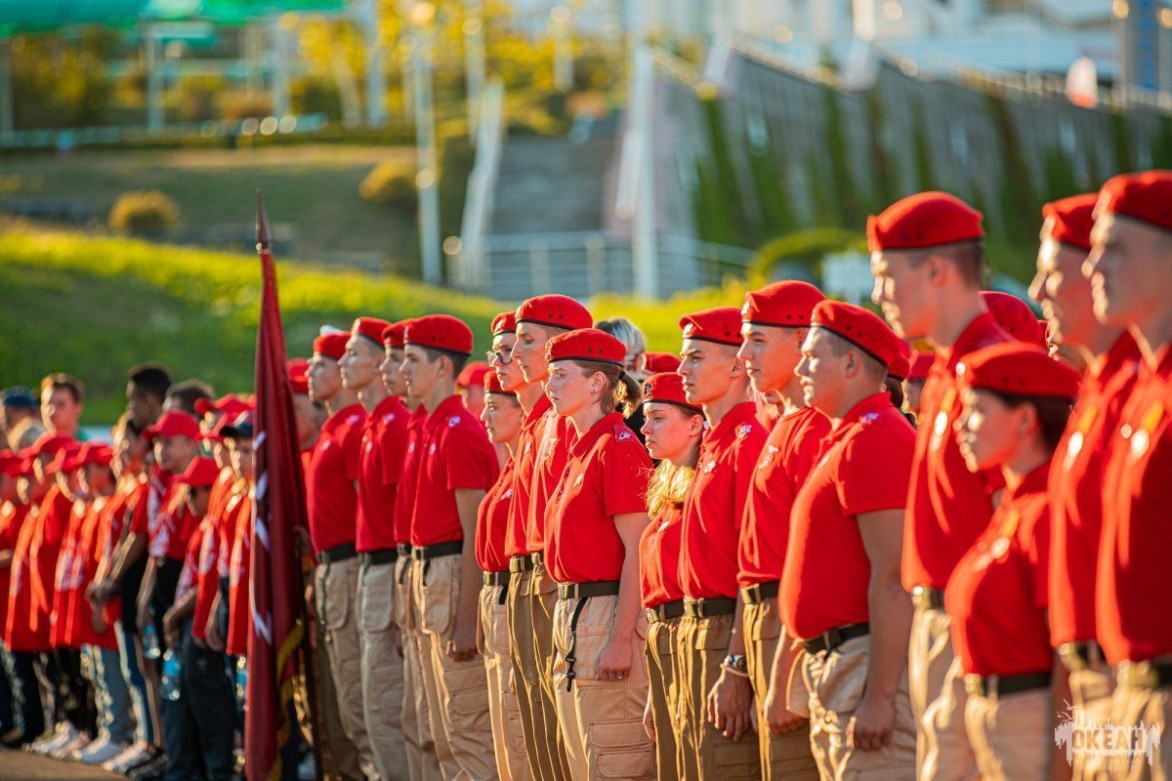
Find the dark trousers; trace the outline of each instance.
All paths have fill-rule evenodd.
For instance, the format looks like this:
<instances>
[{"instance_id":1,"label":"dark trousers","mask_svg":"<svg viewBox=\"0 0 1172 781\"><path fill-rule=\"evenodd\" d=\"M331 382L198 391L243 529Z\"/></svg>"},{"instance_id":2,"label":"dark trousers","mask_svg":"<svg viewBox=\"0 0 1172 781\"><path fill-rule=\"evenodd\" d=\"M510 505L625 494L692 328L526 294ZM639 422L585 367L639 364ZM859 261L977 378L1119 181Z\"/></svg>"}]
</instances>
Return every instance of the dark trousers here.
<instances>
[{"instance_id":1,"label":"dark trousers","mask_svg":"<svg viewBox=\"0 0 1172 781\"><path fill-rule=\"evenodd\" d=\"M56 675L56 696L54 706L54 717L57 722L67 720L77 729L92 735L96 734L96 708L93 688L82 672L82 655L78 649L59 647L52 650L51 654Z\"/></svg>"},{"instance_id":2,"label":"dark trousers","mask_svg":"<svg viewBox=\"0 0 1172 781\"><path fill-rule=\"evenodd\" d=\"M2 642L0 642L0 734L7 733L16 727L16 710L14 706L14 690L10 679L8 653Z\"/></svg>"},{"instance_id":3,"label":"dark trousers","mask_svg":"<svg viewBox=\"0 0 1172 781\"><path fill-rule=\"evenodd\" d=\"M8 676L12 686L12 705L14 726L20 729L25 737L32 739L41 735L45 730L45 709L42 688L38 679L37 668L40 663L40 655L32 652L9 651L7 655Z\"/></svg>"},{"instance_id":4,"label":"dark trousers","mask_svg":"<svg viewBox=\"0 0 1172 781\"><path fill-rule=\"evenodd\" d=\"M194 778L210 781L231 781L234 768L234 702L233 685L229 678L227 659L222 653L199 647L191 638L189 621L184 629L181 653L182 666L179 701L163 700L163 730L167 759L166 781L189 781Z\"/></svg>"}]
</instances>

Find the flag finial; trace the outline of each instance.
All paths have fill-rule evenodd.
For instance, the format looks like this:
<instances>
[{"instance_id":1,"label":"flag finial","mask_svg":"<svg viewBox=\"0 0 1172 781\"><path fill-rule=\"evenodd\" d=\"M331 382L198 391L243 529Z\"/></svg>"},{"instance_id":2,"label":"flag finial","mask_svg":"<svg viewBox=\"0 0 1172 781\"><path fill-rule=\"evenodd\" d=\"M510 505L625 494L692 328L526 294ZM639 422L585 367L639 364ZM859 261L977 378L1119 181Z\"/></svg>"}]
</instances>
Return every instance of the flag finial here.
<instances>
[{"instance_id":1,"label":"flag finial","mask_svg":"<svg viewBox=\"0 0 1172 781\"><path fill-rule=\"evenodd\" d=\"M256 246L258 253L268 251L271 247L271 242L267 219L264 208L262 192L259 187L256 191L257 203L256 226Z\"/></svg>"}]
</instances>

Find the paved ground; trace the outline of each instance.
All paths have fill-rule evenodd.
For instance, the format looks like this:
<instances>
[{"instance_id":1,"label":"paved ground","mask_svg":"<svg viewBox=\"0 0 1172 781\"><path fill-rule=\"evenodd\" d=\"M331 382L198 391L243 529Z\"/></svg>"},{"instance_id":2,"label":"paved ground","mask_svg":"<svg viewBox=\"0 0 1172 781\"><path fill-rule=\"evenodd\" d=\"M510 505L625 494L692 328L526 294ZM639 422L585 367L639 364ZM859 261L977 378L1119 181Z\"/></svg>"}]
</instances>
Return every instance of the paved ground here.
<instances>
[{"instance_id":1,"label":"paved ground","mask_svg":"<svg viewBox=\"0 0 1172 781\"><path fill-rule=\"evenodd\" d=\"M125 781L125 777L78 763L66 762L30 754L22 751L14 751L0 748L0 781Z\"/></svg>"}]
</instances>

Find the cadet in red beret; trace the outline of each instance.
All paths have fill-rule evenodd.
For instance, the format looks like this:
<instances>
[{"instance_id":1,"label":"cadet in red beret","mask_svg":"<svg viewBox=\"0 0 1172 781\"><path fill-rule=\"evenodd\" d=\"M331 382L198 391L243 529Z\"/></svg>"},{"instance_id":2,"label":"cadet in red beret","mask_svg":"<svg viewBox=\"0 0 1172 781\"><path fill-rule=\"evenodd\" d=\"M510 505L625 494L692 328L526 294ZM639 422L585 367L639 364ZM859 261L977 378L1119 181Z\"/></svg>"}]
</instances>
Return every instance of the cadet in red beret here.
<instances>
[{"instance_id":1,"label":"cadet in red beret","mask_svg":"<svg viewBox=\"0 0 1172 781\"><path fill-rule=\"evenodd\" d=\"M648 689L646 668L634 655L646 636L646 624L640 608L638 542L647 524L646 493L651 464L645 450L623 419L626 409L616 413L616 407L638 403L639 388L622 370L627 348L619 339L593 328L556 335L545 344L549 375L546 391L557 414L567 418L575 435L566 467L547 508L545 561L551 575L559 584L553 621L553 671L558 724L565 743L571 781L589 781L604 767L618 777L650 780L654 775L650 744L641 730Z\"/></svg>"},{"instance_id":2,"label":"cadet in red beret","mask_svg":"<svg viewBox=\"0 0 1172 781\"><path fill-rule=\"evenodd\" d=\"M475 542L476 557L484 577L479 602L480 631L489 691L489 707L497 774L500 779L526 779L530 777L520 719L518 700L511 688L512 665L506 604L511 585L508 554L504 551L511 503L514 497L513 484L514 457L524 415L515 394L504 390L495 371L488 371L482 378L482 387L485 392L481 419L493 444L506 447L508 456L496 481L479 506Z\"/></svg>"},{"instance_id":3,"label":"cadet in red beret","mask_svg":"<svg viewBox=\"0 0 1172 781\"><path fill-rule=\"evenodd\" d=\"M367 416L356 391L344 386L340 366L352 334L348 332L328 332L315 339L308 378L310 398L322 404L329 415L314 446L306 476L307 502L310 538L318 560L314 587L318 616L327 628L327 647L343 728L357 749L364 774L371 775L377 772L375 755L365 726L358 617L350 605L350 595L357 593L360 569L356 546L358 507L357 484L361 476L361 442Z\"/></svg>"},{"instance_id":4,"label":"cadet in red beret","mask_svg":"<svg viewBox=\"0 0 1172 781\"><path fill-rule=\"evenodd\" d=\"M684 777L679 747L683 725L679 719L680 687L677 651L679 630L684 610L684 594L680 580L679 565L683 507L688 487L693 479L705 422L702 408L687 401L680 376L673 371L652 374L643 382L644 434L648 454L659 462L650 479L647 492L648 515L652 518L639 541L642 602L647 614L648 627L646 650L649 686L648 702L644 717L644 726L655 745L659 781L671 781Z\"/></svg>"},{"instance_id":5,"label":"cadet in red beret","mask_svg":"<svg viewBox=\"0 0 1172 781\"><path fill-rule=\"evenodd\" d=\"M479 418L483 409L484 399L484 376L489 370L488 364L484 361L471 361L464 368L457 379L457 389L470 413Z\"/></svg>"},{"instance_id":6,"label":"cadet in red beret","mask_svg":"<svg viewBox=\"0 0 1172 781\"><path fill-rule=\"evenodd\" d=\"M644 363L645 369L649 374L670 372L674 373L678 367L680 362L679 356L672 353L648 351L645 355Z\"/></svg>"},{"instance_id":7,"label":"cadet in red beret","mask_svg":"<svg viewBox=\"0 0 1172 781\"><path fill-rule=\"evenodd\" d=\"M776 599L785 556L793 498L818 457L821 441L829 432L829 419L804 402L799 379L794 371L801 357L801 346L808 332L813 309L825 297L814 285L798 281L782 281L748 293L741 311L743 343L739 351L754 390L776 408L778 414L752 473L738 547L739 582L743 604L747 669L755 698L763 779L783 778L783 770L816 772L803 720L786 709L785 696L795 655L789 652L792 644L782 627Z\"/></svg>"},{"instance_id":8,"label":"cadet in red beret","mask_svg":"<svg viewBox=\"0 0 1172 781\"><path fill-rule=\"evenodd\" d=\"M969 773L974 761L963 734L962 718L965 693L960 681L948 673L953 660L947 616L942 611L943 588L957 560L988 524L1002 480L999 471L974 474L965 469L952 428L960 412L954 376L955 367L970 351L1012 339L999 327L979 294L985 263L981 214L951 195L927 191L903 199L869 220L867 228L875 286L872 296L897 334L908 340L927 339L939 356L921 393L918 437L903 550L902 579L916 606L909 652L911 699L918 726L918 762L920 778L946 778ZM943 699L933 720L924 718L929 705L936 699Z\"/></svg>"},{"instance_id":9,"label":"cadet in red beret","mask_svg":"<svg viewBox=\"0 0 1172 781\"><path fill-rule=\"evenodd\" d=\"M696 474L683 510L680 573L687 604L678 642L682 668L686 673L680 684L685 727L680 748L687 778L760 778L762 771L756 740L740 740L750 730L753 707L738 594L738 558L739 536L755 465L767 435L756 417L756 407L748 398L748 376L737 352L743 343L741 310L724 306L684 316L679 321L683 338L679 371L688 402L703 407L708 428L701 446Z\"/></svg>"},{"instance_id":10,"label":"cadet in red beret","mask_svg":"<svg viewBox=\"0 0 1172 781\"><path fill-rule=\"evenodd\" d=\"M969 697L963 721L982 778L1049 778L1049 725L1061 702L1051 701L1051 678L1054 661L1047 624L1050 512L1046 491L1051 456L1062 435L1078 385L1078 374L1039 348L1020 344L1002 344L971 353L956 369L961 386L960 448L970 470L1000 468L1006 477L1006 492L988 527L957 564L946 588L946 609L952 618L951 633Z\"/></svg>"},{"instance_id":11,"label":"cadet in red beret","mask_svg":"<svg viewBox=\"0 0 1172 781\"><path fill-rule=\"evenodd\" d=\"M514 590L509 609L513 638L514 675L522 705L522 722L532 774L541 781L560 781L570 775L565 749L558 737L554 688L547 659L552 658L553 612L557 598L556 584L549 576L543 559L546 505L565 468L573 432L568 421L554 413L548 399L541 397L528 408L526 423L519 443L520 453L515 466L513 515L509 540L518 529L524 529L523 552L529 561L513 556L510 568L530 571L528 592ZM515 311L515 334L511 356L526 383L541 388L549 374L544 347L551 337L569 331L591 327L593 319L588 309L570 297L553 294L528 299ZM526 392L517 391L524 407ZM510 541L511 552L518 547Z\"/></svg>"},{"instance_id":12,"label":"cadet in red beret","mask_svg":"<svg viewBox=\"0 0 1172 781\"><path fill-rule=\"evenodd\" d=\"M828 417L832 429L819 460L794 498L780 597L784 625L802 644L801 675L808 692L809 741L823 778L881 777L912 778L916 758L916 732L909 701L906 657L912 610L899 579L900 554L915 438L914 431L881 388L888 366L901 354L901 341L879 317L863 308L824 300L816 308L797 370L807 403Z\"/></svg>"},{"instance_id":13,"label":"cadet in red beret","mask_svg":"<svg viewBox=\"0 0 1172 781\"><path fill-rule=\"evenodd\" d=\"M410 525L413 564L411 576L415 590L414 610L421 630L422 668L437 754L443 773L490 779L495 772L484 661L477 651L478 600L483 578L475 557L474 540L478 506L499 475L496 457L483 425L471 416L456 393L455 382L473 349L473 335L468 326L454 316L439 314L412 319L405 331L405 358L402 369L409 394L418 398L428 415L419 439L419 465Z\"/></svg>"},{"instance_id":14,"label":"cadet in red beret","mask_svg":"<svg viewBox=\"0 0 1172 781\"><path fill-rule=\"evenodd\" d=\"M1165 552L1172 541L1167 521L1167 508L1172 505L1172 413L1172 330L1167 295L1172 278L1172 170L1115 176L1101 189L1095 213L1091 252L1084 270L1089 270L1097 317L1109 325L1128 327L1142 354L1134 389L1123 407L1104 466L1104 515L1098 567L1096 631L1108 661L1116 667L1117 685L1110 718L1114 724L1142 735L1153 727L1162 728L1159 751L1151 758L1141 748L1125 757L1129 777L1172 775L1172 732L1165 727L1172 722L1172 627L1153 606L1167 603L1171 595Z\"/></svg>"},{"instance_id":15,"label":"cadet in red beret","mask_svg":"<svg viewBox=\"0 0 1172 781\"><path fill-rule=\"evenodd\" d=\"M1018 297L997 291L982 291L981 296L993 317L1005 332L1020 342L1046 348L1046 336L1044 328L1028 305Z\"/></svg>"}]
</instances>

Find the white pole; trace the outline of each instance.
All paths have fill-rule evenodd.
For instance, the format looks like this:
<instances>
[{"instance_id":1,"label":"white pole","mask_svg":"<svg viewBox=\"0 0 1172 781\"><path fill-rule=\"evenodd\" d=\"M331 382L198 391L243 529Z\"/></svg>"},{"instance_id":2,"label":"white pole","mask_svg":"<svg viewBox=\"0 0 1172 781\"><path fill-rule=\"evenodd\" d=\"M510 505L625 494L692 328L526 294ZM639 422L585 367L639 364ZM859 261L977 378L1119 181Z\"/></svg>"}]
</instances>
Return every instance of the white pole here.
<instances>
[{"instance_id":1,"label":"white pole","mask_svg":"<svg viewBox=\"0 0 1172 781\"><path fill-rule=\"evenodd\" d=\"M423 280L429 284L442 285L442 267L439 216L438 168L432 87L431 38L435 8L430 2L417 2L412 11L415 35L413 65L418 167L416 182L419 203L418 213Z\"/></svg>"},{"instance_id":2,"label":"white pole","mask_svg":"<svg viewBox=\"0 0 1172 781\"><path fill-rule=\"evenodd\" d=\"M656 299L659 295L659 274L656 230L656 200L654 190L655 163L654 132L653 127L654 71L650 47L641 44L635 55L634 82L631 95L633 128L639 141L639 157L637 162L635 207L633 213L632 252L634 287L637 294L648 299Z\"/></svg>"},{"instance_id":3,"label":"white pole","mask_svg":"<svg viewBox=\"0 0 1172 781\"><path fill-rule=\"evenodd\" d=\"M413 66L415 42L415 37L410 31L411 12L413 5L413 0L399 0L398 8L401 21L398 48L401 60L401 85L403 104L404 119L410 121L413 117Z\"/></svg>"},{"instance_id":4,"label":"white pole","mask_svg":"<svg viewBox=\"0 0 1172 781\"><path fill-rule=\"evenodd\" d=\"M271 47L273 58L272 88L273 96L273 114L278 117L287 116L291 111L290 103L289 72L287 50L287 40L280 16L273 18L271 29Z\"/></svg>"},{"instance_id":5,"label":"white pole","mask_svg":"<svg viewBox=\"0 0 1172 781\"><path fill-rule=\"evenodd\" d=\"M12 67L11 44L9 39L0 39L0 139L7 139L14 131L14 108L12 88Z\"/></svg>"},{"instance_id":6,"label":"white pole","mask_svg":"<svg viewBox=\"0 0 1172 781\"><path fill-rule=\"evenodd\" d=\"M483 91L486 71L486 60L483 11L482 0L466 0L466 19L464 24L467 109L469 120L469 138L475 140L480 112L480 102Z\"/></svg>"},{"instance_id":7,"label":"white pole","mask_svg":"<svg viewBox=\"0 0 1172 781\"><path fill-rule=\"evenodd\" d=\"M383 68L382 48L380 38L380 0L366 0L359 18L364 22L367 54L367 71L366 75L367 97L367 122L373 127L380 127L386 124L387 119L386 98L386 83Z\"/></svg>"},{"instance_id":8,"label":"white pole","mask_svg":"<svg viewBox=\"0 0 1172 781\"><path fill-rule=\"evenodd\" d=\"M570 31L572 12L570 8L564 5L557 5L551 11L551 30L554 41L554 74L555 88L561 92L567 92L571 89L573 80L573 68L572 39Z\"/></svg>"},{"instance_id":9,"label":"white pole","mask_svg":"<svg viewBox=\"0 0 1172 781\"><path fill-rule=\"evenodd\" d=\"M163 100L164 86L163 80L164 76L160 59L160 43L154 26L144 27L147 68L147 123L149 131L156 132L163 130L165 119Z\"/></svg>"}]
</instances>

